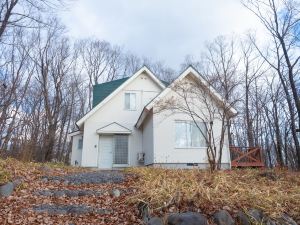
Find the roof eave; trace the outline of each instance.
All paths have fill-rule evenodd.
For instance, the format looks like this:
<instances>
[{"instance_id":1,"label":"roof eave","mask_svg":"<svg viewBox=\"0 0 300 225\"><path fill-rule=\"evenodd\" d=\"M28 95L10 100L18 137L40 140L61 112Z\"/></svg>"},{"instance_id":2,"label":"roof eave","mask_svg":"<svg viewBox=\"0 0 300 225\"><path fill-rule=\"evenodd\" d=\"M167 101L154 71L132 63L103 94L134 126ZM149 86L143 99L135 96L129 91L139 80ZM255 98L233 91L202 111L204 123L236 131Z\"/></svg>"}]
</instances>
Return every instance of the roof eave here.
<instances>
[{"instance_id":1,"label":"roof eave","mask_svg":"<svg viewBox=\"0 0 300 225\"><path fill-rule=\"evenodd\" d=\"M150 110L148 110L145 106L141 114L140 115L138 120L136 124L135 125L136 128L139 129L140 129L140 128L142 125L145 119L148 115Z\"/></svg>"}]
</instances>

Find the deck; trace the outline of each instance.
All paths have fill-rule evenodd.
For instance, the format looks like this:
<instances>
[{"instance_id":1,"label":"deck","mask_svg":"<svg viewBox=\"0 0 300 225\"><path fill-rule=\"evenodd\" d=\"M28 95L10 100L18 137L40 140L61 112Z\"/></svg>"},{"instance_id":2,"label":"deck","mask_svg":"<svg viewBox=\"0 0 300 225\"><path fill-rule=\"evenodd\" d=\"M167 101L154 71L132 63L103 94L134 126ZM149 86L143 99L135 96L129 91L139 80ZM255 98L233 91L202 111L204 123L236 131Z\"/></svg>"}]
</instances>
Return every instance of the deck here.
<instances>
[{"instance_id":1,"label":"deck","mask_svg":"<svg viewBox=\"0 0 300 225\"><path fill-rule=\"evenodd\" d=\"M258 147L244 147L230 146L231 162L231 166L234 167L240 167L238 168L247 167L263 167L265 166L263 158L261 149Z\"/></svg>"}]
</instances>

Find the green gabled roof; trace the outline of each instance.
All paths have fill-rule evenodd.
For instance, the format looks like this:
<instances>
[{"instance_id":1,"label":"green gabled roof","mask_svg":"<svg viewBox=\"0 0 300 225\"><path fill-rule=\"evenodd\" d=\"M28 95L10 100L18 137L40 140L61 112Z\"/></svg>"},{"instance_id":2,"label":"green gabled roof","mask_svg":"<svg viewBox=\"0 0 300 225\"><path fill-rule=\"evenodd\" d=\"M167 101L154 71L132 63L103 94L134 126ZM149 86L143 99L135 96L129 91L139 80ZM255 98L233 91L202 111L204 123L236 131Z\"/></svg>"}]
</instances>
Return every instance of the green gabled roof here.
<instances>
[{"instance_id":1,"label":"green gabled roof","mask_svg":"<svg viewBox=\"0 0 300 225\"><path fill-rule=\"evenodd\" d=\"M126 81L126 80L130 78L128 77L108 82L99 84L93 86L93 107L94 107L102 101L115 90Z\"/></svg>"},{"instance_id":2,"label":"green gabled roof","mask_svg":"<svg viewBox=\"0 0 300 225\"><path fill-rule=\"evenodd\" d=\"M127 77L122 79L114 80L112 81L99 84L93 86L93 107L94 107L101 102L114 91L120 86L127 80L131 77ZM165 86L168 86L169 84L168 82L160 80Z\"/></svg>"}]
</instances>

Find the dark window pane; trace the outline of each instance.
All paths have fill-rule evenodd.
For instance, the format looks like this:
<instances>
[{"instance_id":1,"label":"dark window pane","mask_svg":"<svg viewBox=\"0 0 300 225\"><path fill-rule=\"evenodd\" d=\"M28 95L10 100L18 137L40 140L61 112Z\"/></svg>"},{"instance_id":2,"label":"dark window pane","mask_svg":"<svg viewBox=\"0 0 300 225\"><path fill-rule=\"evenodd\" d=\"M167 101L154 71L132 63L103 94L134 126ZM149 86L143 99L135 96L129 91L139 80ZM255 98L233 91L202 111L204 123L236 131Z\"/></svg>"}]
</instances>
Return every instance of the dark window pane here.
<instances>
[{"instance_id":1,"label":"dark window pane","mask_svg":"<svg viewBox=\"0 0 300 225\"><path fill-rule=\"evenodd\" d=\"M115 135L115 145L114 160L114 164L128 164L128 135Z\"/></svg>"}]
</instances>

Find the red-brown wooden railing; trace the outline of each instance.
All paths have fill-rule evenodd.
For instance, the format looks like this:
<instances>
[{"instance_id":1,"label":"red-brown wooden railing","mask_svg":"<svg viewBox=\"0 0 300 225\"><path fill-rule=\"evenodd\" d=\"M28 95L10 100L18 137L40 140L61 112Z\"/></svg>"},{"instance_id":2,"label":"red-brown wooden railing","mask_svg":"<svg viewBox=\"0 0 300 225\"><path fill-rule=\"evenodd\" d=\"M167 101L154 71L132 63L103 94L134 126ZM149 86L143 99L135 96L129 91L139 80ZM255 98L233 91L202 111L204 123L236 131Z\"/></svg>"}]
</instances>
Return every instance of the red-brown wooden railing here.
<instances>
[{"instance_id":1,"label":"red-brown wooden railing","mask_svg":"<svg viewBox=\"0 0 300 225\"><path fill-rule=\"evenodd\" d=\"M264 163L261 149L258 147L242 147L230 146L231 160L231 166L234 167L263 167L265 166Z\"/></svg>"}]
</instances>

